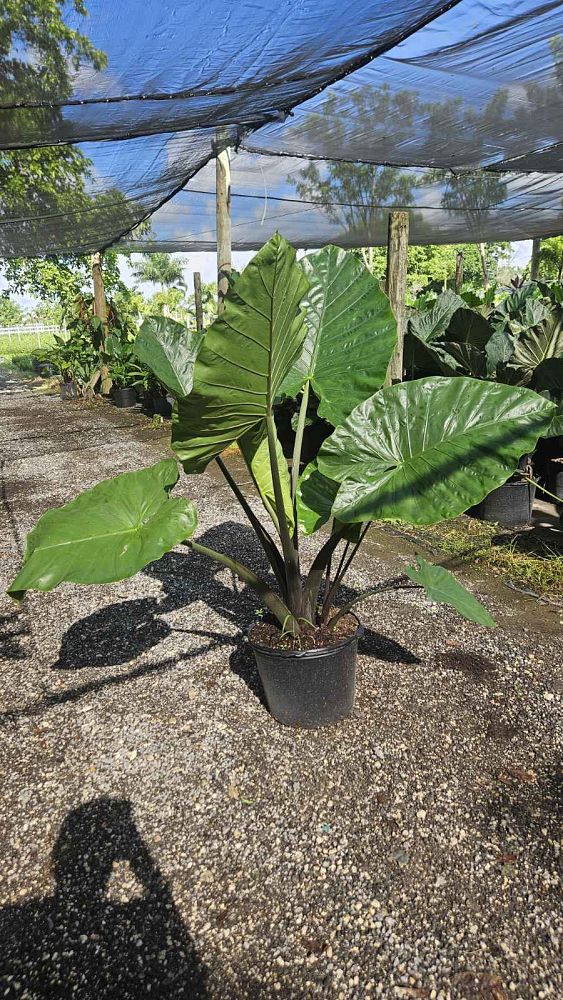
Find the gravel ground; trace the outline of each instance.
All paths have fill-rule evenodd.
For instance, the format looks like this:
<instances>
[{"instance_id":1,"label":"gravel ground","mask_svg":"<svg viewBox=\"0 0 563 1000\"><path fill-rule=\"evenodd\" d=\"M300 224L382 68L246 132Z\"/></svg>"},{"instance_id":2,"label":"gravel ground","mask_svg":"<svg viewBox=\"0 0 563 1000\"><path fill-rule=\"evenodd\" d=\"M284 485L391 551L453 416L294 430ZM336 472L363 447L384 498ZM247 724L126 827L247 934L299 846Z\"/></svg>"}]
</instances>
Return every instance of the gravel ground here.
<instances>
[{"instance_id":1,"label":"gravel ground","mask_svg":"<svg viewBox=\"0 0 563 1000\"><path fill-rule=\"evenodd\" d=\"M435 998L439 1000L538 1000L563 997L559 960L557 747L560 723L562 641L558 611L517 596L481 572L470 579L500 623L492 632L470 624L412 591L382 596L364 604L356 709L351 720L327 731L294 731L281 727L267 713L242 631L255 618L255 599L227 573L184 551L174 551L133 579L104 588L63 585L50 595L30 595L21 613L2 597L1 617L0 840L0 997L93 1000L296 998ZM24 536L40 514L113 473L150 464L166 454L166 436L138 414L101 405L63 404L8 382L0 395L3 480L2 578L7 582L18 565ZM210 474L180 485L197 502L201 538L260 565L260 556L229 495ZM351 588L394 575L412 551L406 542L376 533L350 581Z\"/></svg>"}]
</instances>

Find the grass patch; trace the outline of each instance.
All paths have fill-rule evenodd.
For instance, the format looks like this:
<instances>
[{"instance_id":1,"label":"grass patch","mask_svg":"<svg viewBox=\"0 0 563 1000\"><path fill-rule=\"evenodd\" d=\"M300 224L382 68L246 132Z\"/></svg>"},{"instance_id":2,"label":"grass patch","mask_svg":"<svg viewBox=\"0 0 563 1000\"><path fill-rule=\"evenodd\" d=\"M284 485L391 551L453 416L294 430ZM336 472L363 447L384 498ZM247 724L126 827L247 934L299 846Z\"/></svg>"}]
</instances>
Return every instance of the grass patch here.
<instances>
[{"instance_id":1,"label":"grass patch","mask_svg":"<svg viewBox=\"0 0 563 1000\"><path fill-rule=\"evenodd\" d=\"M22 334L18 340L17 335L1 335L0 340L0 362L6 366L25 371L31 370L31 355L37 350L54 346L55 342L52 334L27 334Z\"/></svg>"},{"instance_id":2,"label":"grass patch","mask_svg":"<svg viewBox=\"0 0 563 1000\"><path fill-rule=\"evenodd\" d=\"M424 542L428 547L459 559L460 564L478 564L488 566L504 578L517 586L529 589L543 596L563 598L563 550L556 540L546 540L533 531L509 531L498 526L465 516L430 526L397 525L399 532ZM379 526L389 528L388 524Z\"/></svg>"}]
</instances>

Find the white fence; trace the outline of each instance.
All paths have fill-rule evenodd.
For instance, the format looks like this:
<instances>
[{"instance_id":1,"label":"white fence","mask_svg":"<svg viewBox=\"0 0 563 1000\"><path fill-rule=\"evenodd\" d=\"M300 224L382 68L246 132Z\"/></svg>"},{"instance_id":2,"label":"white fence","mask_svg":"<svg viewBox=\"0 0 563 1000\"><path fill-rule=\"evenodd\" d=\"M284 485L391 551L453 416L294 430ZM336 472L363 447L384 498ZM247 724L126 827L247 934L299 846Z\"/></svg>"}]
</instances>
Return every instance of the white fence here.
<instances>
[{"instance_id":1,"label":"white fence","mask_svg":"<svg viewBox=\"0 0 563 1000\"><path fill-rule=\"evenodd\" d=\"M18 325L4 327L0 327L0 337L4 336L8 336L10 340L15 336L20 344L22 337L26 337L30 335L36 335L38 346L41 346L41 335L64 334L63 328L55 324L52 325L37 323L36 324Z\"/></svg>"}]
</instances>

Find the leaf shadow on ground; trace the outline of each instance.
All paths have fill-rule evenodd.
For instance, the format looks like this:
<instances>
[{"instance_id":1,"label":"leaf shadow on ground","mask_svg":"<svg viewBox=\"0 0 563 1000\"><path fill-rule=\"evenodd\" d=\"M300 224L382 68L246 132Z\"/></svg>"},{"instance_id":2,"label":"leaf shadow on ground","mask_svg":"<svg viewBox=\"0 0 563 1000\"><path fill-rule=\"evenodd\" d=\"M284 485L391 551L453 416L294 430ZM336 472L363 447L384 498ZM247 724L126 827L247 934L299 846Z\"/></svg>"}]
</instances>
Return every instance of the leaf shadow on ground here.
<instances>
[{"instance_id":1,"label":"leaf shadow on ground","mask_svg":"<svg viewBox=\"0 0 563 1000\"><path fill-rule=\"evenodd\" d=\"M102 798L91 800L68 813L61 826L52 856L55 886L53 895L0 908L0 981L10 993L10 982L19 983L18 994L44 998L70 994L78 1000L109 1000L116 997L148 997L166 1000L206 1000L208 975L175 906L169 886L156 865L135 824L130 802L125 799ZM121 875L114 889L111 878Z\"/></svg>"},{"instance_id":2,"label":"leaf shadow on ground","mask_svg":"<svg viewBox=\"0 0 563 1000\"><path fill-rule=\"evenodd\" d=\"M158 644L174 631L212 637L211 633L197 628L170 625L163 616L201 602L238 630L246 631L254 620L260 605L253 591L231 574L227 584L221 577L228 571L206 557L190 552L170 552L144 569L144 574L162 583L162 598L150 597L124 601L110 605L72 624L64 635L55 669L72 670L95 666L107 667L130 661ZM235 558L248 564L275 588L276 584L251 529L236 522L228 522L203 533L197 540L208 547L227 552ZM400 645L368 628L360 646L363 652L394 662L416 663L416 657ZM236 636L227 631L215 633L217 643L238 644ZM343 586L340 597L344 601L352 600L359 592Z\"/></svg>"},{"instance_id":3,"label":"leaf shadow on ground","mask_svg":"<svg viewBox=\"0 0 563 1000\"><path fill-rule=\"evenodd\" d=\"M15 722L18 718L34 716L59 704L78 701L84 696L146 676L179 668L200 656L225 646L231 647L230 669L243 679L253 694L263 700L263 693L254 661L245 639L245 633L253 621L260 606L255 594L233 576L226 582L218 575L227 573L223 567L198 554L171 552L145 568L143 573L162 582L162 596L119 601L73 623L63 637L58 659L52 666L54 670L78 672L87 668L102 668L100 675L66 690L51 692L21 708L9 709L0 715L0 722ZM245 562L266 578L269 571L252 530L237 522L227 522L204 533L198 540L210 547L220 549ZM360 652L393 663L414 664L420 662L407 648L367 627L360 645ZM202 639L202 643L195 648L186 641L186 649L158 660L133 664L130 670L109 674L106 668L127 664L164 641L173 631ZM227 628L208 626L201 605L206 606L223 620ZM187 609L186 624L170 624L162 616ZM348 601L357 596L357 591L344 587L341 592L341 600Z\"/></svg>"}]
</instances>

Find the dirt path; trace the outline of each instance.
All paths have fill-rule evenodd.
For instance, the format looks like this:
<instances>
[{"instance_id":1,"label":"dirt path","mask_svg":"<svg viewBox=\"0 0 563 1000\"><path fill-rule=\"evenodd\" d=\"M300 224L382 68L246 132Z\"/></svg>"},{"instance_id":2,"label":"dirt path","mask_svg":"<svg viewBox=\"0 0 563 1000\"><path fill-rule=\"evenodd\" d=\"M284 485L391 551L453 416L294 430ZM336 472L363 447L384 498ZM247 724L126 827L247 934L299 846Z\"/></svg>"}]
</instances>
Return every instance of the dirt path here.
<instances>
[{"instance_id":1,"label":"dirt path","mask_svg":"<svg viewBox=\"0 0 563 1000\"><path fill-rule=\"evenodd\" d=\"M65 585L48 595L31 595L20 612L2 597L0 695L0 843L0 983L2 996L90 1000L206 997L215 1000L279 997L363 1000L367 997L474 998L536 1000L563 996L558 964L557 767L563 645L557 611L512 594L480 570L470 579L500 623L494 632L478 628L411 591L367 602L355 717L332 730L309 733L283 729L268 716L241 632L256 614L253 597L228 574L178 550L129 581L102 588ZM167 451L167 435L136 414L102 405L63 404L12 382L0 387L3 526L1 544L3 588L17 567L26 533L40 514L109 475L156 462ZM252 538L220 482L207 475L180 484L198 507L202 536L217 547L227 546L260 568ZM349 586L360 587L395 573L412 553L412 545L376 533Z\"/></svg>"}]
</instances>

